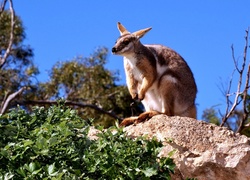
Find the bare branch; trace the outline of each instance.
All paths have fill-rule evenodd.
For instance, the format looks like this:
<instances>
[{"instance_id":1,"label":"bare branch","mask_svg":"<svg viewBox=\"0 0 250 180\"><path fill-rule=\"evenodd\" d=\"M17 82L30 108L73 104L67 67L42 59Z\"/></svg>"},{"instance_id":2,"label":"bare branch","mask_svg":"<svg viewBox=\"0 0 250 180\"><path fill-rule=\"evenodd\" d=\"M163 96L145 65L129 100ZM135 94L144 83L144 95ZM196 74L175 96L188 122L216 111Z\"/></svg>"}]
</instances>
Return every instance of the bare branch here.
<instances>
[{"instance_id":1,"label":"bare branch","mask_svg":"<svg viewBox=\"0 0 250 180\"><path fill-rule=\"evenodd\" d=\"M242 101L243 100L243 105L244 107L244 103L246 107L246 102L247 94L249 83L248 84L249 78L249 69L247 72L247 82L246 82L244 90L241 92L242 83L243 75L245 68L247 56L248 40L248 35L249 27L247 31L246 29L245 43L246 42L244 49L244 53L242 65L241 69L238 68L238 62L236 62L234 54L234 49L232 45L231 47L232 51L232 55L235 67L235 69L232 75L233 75L235 70L237 70L237 71L239 74L239 78L236 92L232 94L235 94L235 99L230 109L230 102L229 98L231 94L230 93L232 82L233 76L232 76L230 82L226 97L227 105L226 109L226 113L222 120L222 122L220 126L223 126L230 116L232 115L236 108ZM241 95L243 95L243 99L239 99ZM244 100L244 96L245 94L245 98ZM247 116L249 115L247 114L246 114ZM246 108L245 106L244 108ZM244 112L245 114L245 111Z\"/></svg>"},{"instance_id":2,"label":"bare branch","mask_svg":"<svg viewBox=\"0 0 250 180\"><path fill-rule=\"evenodd\" d=\"M241 120L237 130L237 132L241 132L244 127L244 125L248 118L249 114L249 112L247 108L247 102L248 88L247 89L248 85L247 85L249 82L249 74L250 66L248 66L248 70L247 75L246 85L243 94L243 116L242 120Z\"/></svg>"},{"instance_id":3,"label":"bare branch","mask_svg":"<svg viewBox=\"0 0 250 180\"><path fill-rule=\"evenodd\" d=\"M91 104L85 104L77 102L70 101L66 100L65 103L65 105L72 106L77 106L83 108L91 108L102 113L107 115L115 119L121 120L123 119L117 116L113 113L105 110L95 105ZM19 101L16 103L25 105L29 104L34 105L36 104L37 105L47 105L58 104L58 102L57 101L47 100L29 100L25 101Z\"/></svg>"},{"instance_id":4,"label":"bare branch","mask_svg":"<svg viewBox=\"0 0 250 180\"><path fill-rule=\"evenodd\" d=\"M232 84L233 79L233 75L234 75L236 69L233 70L233 71L230 79L228 88L225 95L226 97L226 105L227 103L226 110L226 114L228 114L230 105L231 104L233 103L230 101L230 96L231 96L230 92Z\"/></svg>"},{"instance_id":5,"label":"bare branch","mask_svg":"<svg viewBox=\"0 0 250 180\"><path fill-rule=\"evenodd\" d=\"M244 125L248 118L249 114L249 112L247 106L248 89L249 87L250 70L250 64L248 64L248 70L247 70L245 86L243 93L243 113L244 111L243 117L237 130L237 132L241 132L242 128L243 130ZM248 41L248 37L249 27L247 31L246 29L246 34L245 38L246 44L245 43L243 62L246 62L247 57ZM244 65L245 67L245 64Z\"/></svg>"},{"instance_id":6,"label":"bare branch","mask_svg":"<svg viewBox=\"0 0 250 180\"><path fill-rule=\"evenodd\" d=\"M2 103L1 101L0 111L0 113L2 108L3 110L3 107L10 93L11 92L7 91L4 96Z\"/></svg>"},{"instance_id":7,"label":"bare branch","mask_svg":"<svg viewBox=\"0 0 250 180\"><path fill-rule=\"evenodd\" d=\"M1 3L0 10L0 17L1 15L4 10L7 0L5 0Z\"/></svg>"},{"instance_id":8,"label":"bare branch","mask_svg":"<svg viewBox=\"0 0 250 180\"><path fill-rule=\"evenodd\" d=\"M9 95L8 96L4 102L3 103L2 102L3 106L0 111L0 115L1 114L5 113L11 101L12 101L26 89L26 87L22 87L22 88L15 92Z\"/></svg>"},{"instance_id":9,"label":"bare branch","mask_svg":"<svg viewBox=\"0 0 250 180\"><path fill-rule=\"evenodd\" d=\"M240 72L240 71L238 67L238 60L237 62L234 54L234 48L233 44L231 45L232 57L234 62L235 68L238 72L239 74Z\"/></svg>"},{"instance_id":10,"label":"bare branch","mask_svg":"<svg viewBox=\"0 0 250 180\"><path fill-rule=\"evenodd\" d=\"M6 61L11 51L14 39L14 34L15 18L15 12L14 12L12 0L8 0L9 2L9 8L11 15L11 24L10 37L9 41L8 46L2 58L0 54L0 69L2 68ZM4 6L6 2L7 1L4 1Z\"/></svg>"}]
</instances>

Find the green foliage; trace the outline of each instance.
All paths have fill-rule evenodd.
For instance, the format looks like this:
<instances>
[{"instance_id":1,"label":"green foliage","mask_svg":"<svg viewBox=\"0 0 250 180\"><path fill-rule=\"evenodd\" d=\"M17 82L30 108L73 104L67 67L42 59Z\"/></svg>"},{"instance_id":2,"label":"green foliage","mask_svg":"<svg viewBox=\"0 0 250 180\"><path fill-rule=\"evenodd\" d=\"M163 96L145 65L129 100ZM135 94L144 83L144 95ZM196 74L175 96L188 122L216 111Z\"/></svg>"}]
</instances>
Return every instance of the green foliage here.
<instances>
[{"instance_id":1,"label":"green foliage","mask_svg":"<svg viewBox=\"0 0 250 180\"><path fill-rule=\"evenodd\" d=\"M148 179L152 178L157 179L169 179L174 167L173 161L169 158L163 158L159 159L157 156L162 145L154 139L151 141L140 138L133 140L125 136L121 129L114 127L99 135L98 140L90 140L87 136L89 126L77 114L75 110L64 107L62 102L57 106L53 106L47 109L43 107L35 107L30 114L20 108L0 116L0 179Z\"/></svg>"},{"instance_id":2,"label":"green foliage","mask_svg":"<svg viewBox=\"0 0 250 180\"><path fill-rule=\"evenodd\" d=\"M85 152L89 156L85 156L83 160L89 172L89 176L92 179L96 179L100 178L100 173L103 179L117 179L121 178L128 179L138 179L142 178L147 179L153 178L160 179L168 179L170 172L173 172L174 166L172 159L168 158L164 158L160 159L157 156L162 145L154 139L150 141L143 138L139 138L135 140L133 140L125 136L121 129L117 129L113 130L109 130L103 134L99 134L99 139L88 148Z\"/></svg>"},{"instance_id":3,"label":"green foliage","mask_svg":"<svg viewBox=\"0 0 250 180\"><path fill-rule=\"evenodd\" d=\"M220 125L220 118L218 117L218 113L214 107L210 107L212 108L208 108L203 111L202 118L204 121L218 125Z\"/></svg>"},{"instance_id":4,"label":"green foliage","mask_svg":"<svg viewBox=\"0 0 250 180\"><path fill-rule=\"evenodd\" d=\"M0 49L6 49L8 45L10 37L11 21L11 17L10 12L7 11L3 11L0 17L0 25L1 23L0 30ZM14 40L13 41L14 45L17 45L24 40L25 37L24 30L21 19L17 16L15 16L14 36Z\"/></svg>"}]
</instances>

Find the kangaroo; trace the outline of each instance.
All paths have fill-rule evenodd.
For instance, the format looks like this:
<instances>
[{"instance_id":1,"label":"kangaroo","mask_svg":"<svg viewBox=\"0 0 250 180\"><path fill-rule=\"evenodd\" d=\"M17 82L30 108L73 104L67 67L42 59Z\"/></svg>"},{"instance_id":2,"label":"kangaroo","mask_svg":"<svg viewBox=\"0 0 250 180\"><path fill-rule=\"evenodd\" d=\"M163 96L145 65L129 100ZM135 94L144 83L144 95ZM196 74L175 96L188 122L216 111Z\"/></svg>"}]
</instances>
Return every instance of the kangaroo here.
<instances>
[{"instance_id":1,"label":"kangaroo","mask_svg":"<svg viewBox=\"0 0 250 180\"><path fill-rule=\"evenodd\" d=\"M196 120L196 109L195 102L197 91L197 87L191 70L185 60L175 51L165 46L156 44L152 45L143 45L140 40L146 33L152 29L151 27L131 33L118 21L118 29L121 35L117 40L114 47L112 49L112 54L124 56L124 65L128 89L133 99L137 99L141 101L146 111L138 116L126 118L121 122L120 126L127 126L135 123L139 123L149 119L155 115L160 114L165 114L169 116L179 116L195 118Z\"/></svg>"}]
</instances>

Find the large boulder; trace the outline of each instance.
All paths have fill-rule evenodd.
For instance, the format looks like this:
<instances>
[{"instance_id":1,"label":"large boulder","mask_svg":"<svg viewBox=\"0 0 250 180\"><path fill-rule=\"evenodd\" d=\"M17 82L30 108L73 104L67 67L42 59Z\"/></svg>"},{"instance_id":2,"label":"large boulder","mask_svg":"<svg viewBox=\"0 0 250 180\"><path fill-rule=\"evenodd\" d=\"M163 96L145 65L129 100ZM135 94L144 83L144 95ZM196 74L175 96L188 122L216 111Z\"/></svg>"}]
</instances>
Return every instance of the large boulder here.
<instances>
[{"instance_id":1,"label":"large boulder","mask_svg":"<svg viewBox=\"0 0 250 180\"><path fill-rule=\"evenodd\" d=\"M158 115L145 122L129 126L124 129L128 136L132 137L145 136L149 138L156 137L158 140L163 142L164 147L159 155L160 157L167 156L170 152L174 152L172 157L176 165L175 173L172 177L172 179L177 179L196 178L199 180L250 180L250 139L245 136L235 133L223 127L219 127L215 125L189 118L183 117L169 117L165 115Z\"/></svg>"}]
</instances>

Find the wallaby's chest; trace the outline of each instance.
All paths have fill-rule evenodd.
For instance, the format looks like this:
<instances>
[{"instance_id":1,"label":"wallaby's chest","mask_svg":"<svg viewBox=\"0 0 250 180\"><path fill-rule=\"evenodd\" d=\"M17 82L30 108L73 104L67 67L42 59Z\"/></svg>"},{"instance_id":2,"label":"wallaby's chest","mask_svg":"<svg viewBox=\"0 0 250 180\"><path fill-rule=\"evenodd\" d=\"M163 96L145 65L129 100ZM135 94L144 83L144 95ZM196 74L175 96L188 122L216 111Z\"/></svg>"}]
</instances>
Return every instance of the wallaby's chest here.
<instances>
[{"instance_id":1,"label":"wallaby's chest","mask_svg":"<svg viewBox=\"0 0 250 180\"><path fill-rule=\"evenodd\" d=\"M140 83L145 75L144 73L143 75L143 71L145 72L145 70L143 69L138 68L138 61L136 58L132 57L124 57L124 65L126 73L132 74L135 79ZM168 69L167 65L161 65L158 61L157 57L154 58L156 66L154 70L156 71L146 71L148 73L152 73L152 77L153 76L161 77L166 71ZM146 66L143 67L150 69L151 68L148 68L152 66L149 61L147 62L139 62L140 63L144 63L148 65Z\"/></svg>"},{"instance_id":2,"label":"wallaby's chest","mask_svg":"<svg viewBox=\"0 0 250 180\"><path fill-rule=\"evenodd\" d=\"M127 74L133 75L134 78L139 82L141 82L143 78L143 75L141 71L137 66L137 59L132 57L130 58L124 57L124 65L126 73Z\"/></svg>"}]
</instances>

